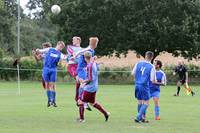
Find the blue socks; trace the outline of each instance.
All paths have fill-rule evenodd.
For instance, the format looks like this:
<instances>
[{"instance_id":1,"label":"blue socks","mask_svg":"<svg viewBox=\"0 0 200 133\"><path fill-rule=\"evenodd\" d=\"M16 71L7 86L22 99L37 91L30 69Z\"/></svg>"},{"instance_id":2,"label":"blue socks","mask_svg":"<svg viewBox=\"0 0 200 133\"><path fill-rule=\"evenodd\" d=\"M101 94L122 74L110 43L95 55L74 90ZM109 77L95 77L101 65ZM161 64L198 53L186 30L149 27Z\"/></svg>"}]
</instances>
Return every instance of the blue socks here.
<instances>
[{"instance_id":1,"label":"blue socks","mask_svg":"<svg viewBox=\"0 0 200 133\"><path fill-rule=\"evenodd\" d=\"M48 102L51 102L51 91L49 90L46 91L47 94Z\"/></svg>"},{"instance_id":2,"label":"blue socks","mask_svg":"<svg viewBox=\"0 0 200 133\"><path fill-rule=\"evenodd\" d=\"M55 102L56 98L56 92L55 91L47 90L48 103L49 102Z\"/></svg>"},{"instance_id":3,"label":"blue socks","mask_svg":"<svg viewBox=\"0 0 200 133\"><path fill-rule=\"evenodd\" d=\"M138 112L139 112L142 105L143 104L138 104L138 109L137 107ZM144 119L146 116L146 112L145 110L142 116L143 116Z\"/></svg>"},{"instance_id":4,"label":"blue socks","mask_svg":"<svg viewBox=\"0 0 200 133\"><path fill-rule=\"evenodd\" d=\"M147 110L148 109L144 110L142 117L144 120L146 118L146 114Z\"/></svg>"},{"instance_id":5,"label":"blue socks","mask_svg":"<svg viewBox=\"0 0 200 133\"><path fill-rule=\"evenodd\" d=\"M138 113L137 118L139 121L143 119L142 118L143 115L146 111L148 107L148 105L144 104L143 103Z\"/></svg>"},{"instance_id":6,"label":"blue socks","mask_svg":"<svg viewBox=\"0 0 200 133\"><path fill-rule=\"evenodd\" d=\"M138 109L137 107L138 112L139 112L142 105L143 104L138 104Z\"/></svg>"},{"instance_id":7,"label":"blue socks","mask_svg":"<svg viewBox=\"0 0 200 133\"><path fill-rule=\"evenodd\" d=\"M159 116L160 108L159 106L155 106L154 111L155 109L155 116L158 117Z\"/></svg>"},{"instance_id":8,"label":"blue socks","mask_svg":"<svg viewBox=\"0 0 200 133\"><path fill-rule=\"evenodd\" d=\"M52 102L55 103L56 99L56 92L54 91L52 91Z\"/></svg>"}]
</instances>

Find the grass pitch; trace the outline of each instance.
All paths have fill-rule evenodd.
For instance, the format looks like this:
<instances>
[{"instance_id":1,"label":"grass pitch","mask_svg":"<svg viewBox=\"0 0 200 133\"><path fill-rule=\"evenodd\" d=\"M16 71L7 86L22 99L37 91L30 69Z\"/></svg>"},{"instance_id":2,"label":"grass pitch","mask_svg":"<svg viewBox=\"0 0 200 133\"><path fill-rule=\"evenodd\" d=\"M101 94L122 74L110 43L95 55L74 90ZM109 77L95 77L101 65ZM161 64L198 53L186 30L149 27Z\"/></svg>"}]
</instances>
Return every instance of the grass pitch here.
<instances>
[{"instance_id":1,"label":"grass pitch","mask_svg":"<svg viewBox=\"0 0 200 133\"><path fill-rule=\"evenodd\" d=\"M200 113L200 98L199 94L200 92L197 86L195 87L196 97L187 96L182 89L180 97L173 97L176 87L172 86L163 87L161 93L161 98L160 102L161 106L161 121L154 121L154 107L152 101L148 109L147 116L151 123L147 124L138 124L133 122L133 119L136 114L137 101L133 98L134 94L133 85L100 85L97 95L97 100L112 114L108 122L104 122L104 118L103 115L93 108L92 112L85 111L86 123L78 123L75 121L78 116L78 109L75 104L74 99L74 85L69 85L66 83L57 83L57 100L58 108L46 108L46 95L39 82L22 82L20 87L22 87L20 96L15 94L17 86L17 84L12 82L0 82L0 133L132 133L130 132L139 133L199 133L200 127L199 123Z\"/></svg>"}]
</instances>

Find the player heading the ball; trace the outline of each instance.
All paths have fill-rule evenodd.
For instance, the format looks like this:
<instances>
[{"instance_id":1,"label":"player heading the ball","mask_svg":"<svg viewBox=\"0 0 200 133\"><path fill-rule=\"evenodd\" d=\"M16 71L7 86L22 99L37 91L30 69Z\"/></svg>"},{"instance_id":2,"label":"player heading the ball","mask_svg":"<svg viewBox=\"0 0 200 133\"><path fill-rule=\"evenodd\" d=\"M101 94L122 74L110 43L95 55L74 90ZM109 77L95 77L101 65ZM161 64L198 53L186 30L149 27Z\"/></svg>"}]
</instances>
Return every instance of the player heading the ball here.
<instances>
[{"instance_id":1,"label":"player heading the ball","mask_svg":"<svg viewBox=\"0 0 200 133\"><path fill-rule=\"evenodd\" d=\"M46 54L45 59L44 57L43 71L42 75L45 82L45 87L47 91L47 95L48 99L47 106L48 107L52 105L55 107L57 107L56 102L56 90L55 86L57 70L57 66L59 61L62 60L66 60L66 55L62 54L61 51L65 46L65 43L62 41L58 41L56 46L57 47L53 48L37 49L36 52L40 52L42 54Z\"/></svg>"}]
</instances>

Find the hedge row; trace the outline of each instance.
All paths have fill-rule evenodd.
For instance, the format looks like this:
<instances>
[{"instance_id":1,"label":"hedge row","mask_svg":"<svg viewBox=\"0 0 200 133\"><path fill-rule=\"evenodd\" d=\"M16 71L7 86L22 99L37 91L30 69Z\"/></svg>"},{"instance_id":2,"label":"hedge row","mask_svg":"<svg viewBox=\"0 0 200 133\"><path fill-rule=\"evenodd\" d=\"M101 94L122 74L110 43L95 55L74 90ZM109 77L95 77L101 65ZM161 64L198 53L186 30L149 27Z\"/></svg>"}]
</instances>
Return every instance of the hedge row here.
<instances>
[{"instance_id":1,"label":"hedge row","mask_svg":"<svg viewBox=\"0 0 200 133\"><path fill-rule=\"evenodd\" d=\"M112 83L119 84L132 84L133 82L133 78L131 74L132 67L116 68L102 67L99 74L99 82L105 84L114 84ZM37 62L32 58L22 58L20 62L20 76L21 80L40 81L42 72L41 70L42 68L42 62ZM5 58L1 60L0 61L0 80L11 81L13 81L17 79L17 74L16 67L12 65L13 63L13 59L9 58ZM197 84L200 80L200 67L191 64L187 66L189 70L189 79L191 83L195 83ZM74 81L67 72L66 69L59 66L58 69L57 80L63 82L72 82ZM175 84L176 79L177 81L177 76L173 76L172 73L175 66L171 65L165 67L164 70L166 74L168 81L169 84ZM8 68L12 68L13 69L8 69Z\"/></svg>"}]
</instances>

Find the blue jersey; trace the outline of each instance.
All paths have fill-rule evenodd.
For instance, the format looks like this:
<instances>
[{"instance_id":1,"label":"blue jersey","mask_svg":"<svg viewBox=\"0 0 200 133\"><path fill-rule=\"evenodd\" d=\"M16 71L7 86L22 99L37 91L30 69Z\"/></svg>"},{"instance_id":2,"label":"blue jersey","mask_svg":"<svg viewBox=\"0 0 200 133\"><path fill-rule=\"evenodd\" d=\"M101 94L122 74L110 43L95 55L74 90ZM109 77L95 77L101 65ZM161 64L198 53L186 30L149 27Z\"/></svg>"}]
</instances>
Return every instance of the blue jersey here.
<instances>
[{"instance_id":1,"label":"blue jersey","mask_svg":"<svg viewBox=\"0 0 200 133\"><path fill-rule=\"evenodd\" d=\"M78 66L77 70L79 71L81 68L81 70L87 66L87 62L85 61L84 54L87 50L88 51L92 53L92 57L94 57L94 55L95 51L91 48L90 47L86 48L80 51L79 52L77 55L80 55L78 62Z\"/></svg>"},{"instance_id":2,"label":"blue jersey","mask_svg":"<svg viewBox=\"0 0 200 133\"><path fill-rule=\"evenodd\" d=\"M141 85L146 87L149 88L150 82L150 81L154 81L155 79L155 68L150 62L144 61L140 61L142 62L137 63L134 68L132 74L133 72L133 74L135 78L135 84L137 85Z\"/></svg>"},{"instance_id":3,"label":"blue jersey","mask_svg":"<svg viewBox=\"0 0 200 133\"><path fill-rule=\"evenodd\" d=\"M44 66L42 66L50 69L56 69L57 67L57 65L61 58L61 52L57 50L54 48L49 48L49 49L45 57L44 62Z\"/></svg>"},{"instance_id":4,"label":"blue jersey","mask_svg":"<svg viewBox=\"0 0 200 133\"><path fill-rule=\"evenodd\" d=\"M157 71L156 72L156 81L163 84L164 86L166 83L166 78L165 73L161 70ZM150 84L150 92L152 93L157 91L160 92L160 85L156 84L153 84L151 81Z\"/></svg>"},{"instance_id":5,"label":"blue jersey","mask_svg":"<svg viewBox=\"0 0 200 133\"><path fill-rule=\"evenodd\" d=\"M83 90L89 92L96 92L98 89L98 71L97 64L94 62L92 62L88 64L87 67L87 79L89 82L88 84L84 86Z\"/></svg>"},{"instance_id":6,"label":"blue jersey","mask_svg":"<svg viewBox=\"0 0 200 133\"><path fill-rule=\"evenodd\" d=\"M80 57L76 56L78 57L74 59L73 56L74 52L76 55L82 48L77 46L69 45L67 47L67 62L70 64L78 64L78 58Z\"/></svg>"}]
</instances>

